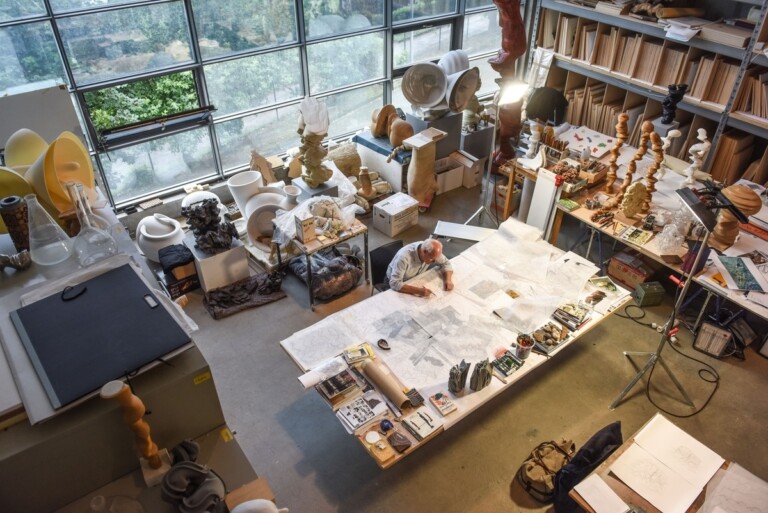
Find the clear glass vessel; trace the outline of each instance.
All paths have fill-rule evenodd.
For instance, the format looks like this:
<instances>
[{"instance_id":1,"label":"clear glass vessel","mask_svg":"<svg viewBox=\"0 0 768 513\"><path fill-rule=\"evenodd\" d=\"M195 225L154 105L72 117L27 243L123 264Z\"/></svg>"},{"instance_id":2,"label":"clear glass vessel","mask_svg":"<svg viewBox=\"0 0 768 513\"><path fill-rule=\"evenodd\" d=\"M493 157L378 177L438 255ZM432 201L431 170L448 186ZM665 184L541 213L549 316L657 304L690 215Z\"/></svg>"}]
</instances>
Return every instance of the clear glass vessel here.
<instances>
[{"instance_id":1,"label":"clear glass vessel","mask_svg":"<svg viewBox=\"0 0 768 513\"><path fill-rule=\"evenodd\" d=\"M72 241L63 230L46 211L39 202L35 194L29 194L24 198L27 204L30 251L31 258L37 265L46 266L52 266L66 261L72 255Z\"/></svg>"},{"instance_id":2,"label":"clear glass vessel","mask_svg":"<svg viewBox=\"0 0 768 513\"><path fill-rule=\"evenodd\" d=\"M79 263L82 267L86 267L111 256L117 254L117 243L108 230L103 227L105 223L92 212L82 184L75 182L68 182L66 186L71 200L75 208L80 226L80 230L73 243L73 248Z\"/></svg>"}]
</instances>

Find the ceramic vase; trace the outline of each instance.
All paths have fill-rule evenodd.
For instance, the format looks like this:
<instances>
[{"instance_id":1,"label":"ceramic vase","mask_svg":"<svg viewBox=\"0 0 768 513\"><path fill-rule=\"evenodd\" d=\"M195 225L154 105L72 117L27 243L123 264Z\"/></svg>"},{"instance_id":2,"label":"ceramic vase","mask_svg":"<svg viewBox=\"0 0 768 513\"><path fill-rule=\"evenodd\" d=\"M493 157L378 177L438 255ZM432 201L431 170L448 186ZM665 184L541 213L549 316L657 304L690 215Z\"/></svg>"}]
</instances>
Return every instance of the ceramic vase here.
<instances>
[{"instance_id":1,"label":"ceramic vase","mask_svg":"<svg viewBox=\"0 0 768 513\"><path fill-rule=\"evenodd\" d=\"M260 189L264 186L262 174L257 171L245 171L232 176L227 183L228 187L239 210L245 215L245 208L249 199L260 192Z\"/></svg>"}]
</instances>

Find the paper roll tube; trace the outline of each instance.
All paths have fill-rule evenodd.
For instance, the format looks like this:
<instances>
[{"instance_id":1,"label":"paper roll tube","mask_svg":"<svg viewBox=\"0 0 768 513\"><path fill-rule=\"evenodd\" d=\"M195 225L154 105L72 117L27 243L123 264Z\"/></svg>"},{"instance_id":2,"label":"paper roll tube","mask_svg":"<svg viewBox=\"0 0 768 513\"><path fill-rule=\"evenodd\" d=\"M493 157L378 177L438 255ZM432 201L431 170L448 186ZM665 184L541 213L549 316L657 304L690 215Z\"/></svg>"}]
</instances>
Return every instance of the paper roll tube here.
<instances>
[{"instance_id":1,"label":"paper roll tube","mask_svg":"<svg viewBox=\"0 0 768 513\"><path fill-rule=\"evenodd\" d=\"M401 410L405 407L409 400L402 390L402 386L389 369L373 361L367 361L362 364L362 371L377 387L385 396Z\"/></svg>"}]
</instances>

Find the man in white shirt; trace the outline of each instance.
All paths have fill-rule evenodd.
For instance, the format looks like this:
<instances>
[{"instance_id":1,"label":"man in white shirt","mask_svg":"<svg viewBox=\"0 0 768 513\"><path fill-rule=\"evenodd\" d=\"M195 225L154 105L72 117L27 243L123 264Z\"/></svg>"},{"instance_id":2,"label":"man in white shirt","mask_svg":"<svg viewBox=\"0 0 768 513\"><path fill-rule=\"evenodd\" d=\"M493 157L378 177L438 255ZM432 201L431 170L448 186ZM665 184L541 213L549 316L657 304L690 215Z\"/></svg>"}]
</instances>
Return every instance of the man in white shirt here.
<instances>
[{"instance_id":1,"label":"man in white shirt","mask_svg":"<svg viewBox=\"0 0 768 513\"><path fill-rule=\"evenodd\" d=\"M412 285L405 282L433 267L440 267L442 272L445 291L453 290L452 274L453 270L449 260L442 254L442 244L434 239L426 239L426 240L409 244L400 249L389 265L387 271L387 279L392 290L421 297L427 297L433 293L428 287Z\"/></svg>"}]
</instances>

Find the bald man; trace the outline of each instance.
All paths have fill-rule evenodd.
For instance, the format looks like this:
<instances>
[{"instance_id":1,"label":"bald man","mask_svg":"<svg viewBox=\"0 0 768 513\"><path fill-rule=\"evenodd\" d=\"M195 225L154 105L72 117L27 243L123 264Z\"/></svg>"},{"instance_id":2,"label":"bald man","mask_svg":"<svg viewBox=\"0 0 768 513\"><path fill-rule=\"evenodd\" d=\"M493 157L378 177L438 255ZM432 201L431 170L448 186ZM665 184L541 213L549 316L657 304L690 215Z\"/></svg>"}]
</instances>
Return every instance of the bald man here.
<instances>
[{"instance_id":1,"label":"bald man","mask_svg":"<svg viewBox=\"0 0 768 513\"><path fill-rule=\"evenodd\" d=\"M409 244L400 249L391 262L387 270L387 279L392 290L421 297L428 297L434 292L427 287L412 285L404 283L434 267L440 267L444 282L444 288L447 292L453 289L452 275L453 270L449 260L442 254L442 244L434 239L426 239L426 240Z\"/></svg>"}]
</instances>

